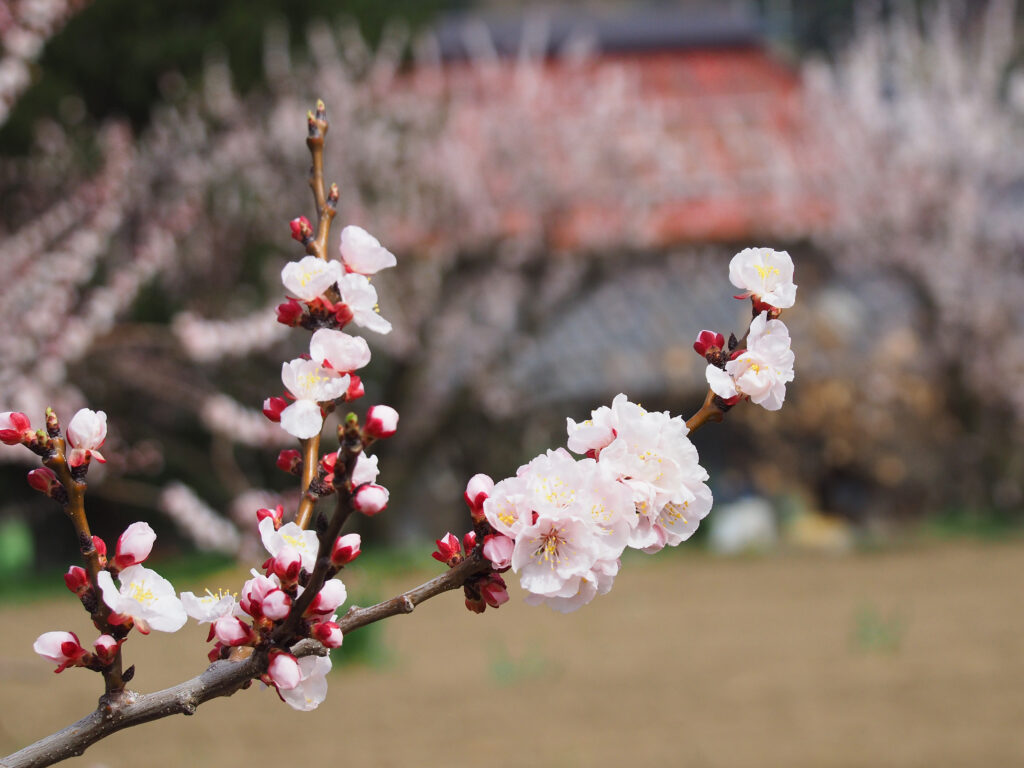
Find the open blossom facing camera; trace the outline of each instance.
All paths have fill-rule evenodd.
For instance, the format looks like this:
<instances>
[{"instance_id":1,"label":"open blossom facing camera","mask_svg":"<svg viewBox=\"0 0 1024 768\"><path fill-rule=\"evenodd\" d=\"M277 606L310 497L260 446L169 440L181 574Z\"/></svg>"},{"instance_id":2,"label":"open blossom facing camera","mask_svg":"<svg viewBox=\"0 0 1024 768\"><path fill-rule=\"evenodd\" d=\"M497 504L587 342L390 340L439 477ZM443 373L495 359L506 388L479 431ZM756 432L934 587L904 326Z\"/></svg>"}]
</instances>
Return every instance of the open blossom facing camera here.
<instances>
[{"instance_id":1,"label":"open blossom facing camera","mask_svg":"<svg viewBox=\"0 0 1024 768\"><path fill-rule=\"evenodd\" d=\"M286 264L281 273L282 282L289 296L309 302L321 297L329 288L341 279L343 272L341 264L335 260L325 261L315 256L307 255L299 261Z\"/></svg>"},{"instance_id":2,"label":"open blossom facing camera","mask_svg":"<svg viewBox=\"0 0 1024 768\"><path fill-rule=\"evenodd\" d=\"M142 634L148 634L150 630L165 632L175 632L183 626L187 619L187 614L171 583L155 572L140 565L134 565L122 570L118 575L120 587L116 586L109 571L101 571L97 578L104 601L114 614L120 617L130 617Z\"/></svg>"},{"instance_id":3,"label":"open blossom facing camera","mask_svg":"<svg viewBox=\"0 0 1024 768\"><path fill-rule=\"evenodd\" d=\"M785 400L785 385L794 379L794 354L790 348L790 338L787 327L779 320L768 320L766 311L754 319L751 325L747 343L747 350L734 359L726 363L724 370L711 365L705 370L708 383L714 393L727 400L737 396L747 396L754 403L762 406L768 410L779 410Z\"/></svg>"},{"instance_id":4,"label":"open blossom facing camera","mask_svg":"<svg viewBox=\"0 0 1024 768\"><path fill-rule=\"evenodd\" d=\"M794 306L797 287L793 282L794 266L788 252L759 247L743 249L732 258L729 267L729 278L733 285L745 292L736 298L752 296L760 302L778 309L785 309Z\"/></svg>"},{"instance_id":5,"label":"open blossom facing camera","mask_svg":"<svg viewBox=\"0 0 1024 768\"><path fill-rule=\"evenodd\" d=\"M319 403L332 401L341 397L346 393L349 385L349 376L324 367L314 361L298 358L282 365L282 381L295 401L280 412L280 423L282 428L295 437L302 439L310 438L320 433L323 426L323 416Z\"/></svg>"},{"instance_id":6,"label":"open blossom facing camera","mask_svg":"<svg viewBox=\"0 0 1024 768\"><path fill-rule=\"evenodd\" d=\"M342 229L340 243L340 253L346 272L370 276L385 268L394 267L397 262L396 258L392 253L382 246L378 240L362 228L354 225L349 225Z\"/></svg>"}]
</instances>

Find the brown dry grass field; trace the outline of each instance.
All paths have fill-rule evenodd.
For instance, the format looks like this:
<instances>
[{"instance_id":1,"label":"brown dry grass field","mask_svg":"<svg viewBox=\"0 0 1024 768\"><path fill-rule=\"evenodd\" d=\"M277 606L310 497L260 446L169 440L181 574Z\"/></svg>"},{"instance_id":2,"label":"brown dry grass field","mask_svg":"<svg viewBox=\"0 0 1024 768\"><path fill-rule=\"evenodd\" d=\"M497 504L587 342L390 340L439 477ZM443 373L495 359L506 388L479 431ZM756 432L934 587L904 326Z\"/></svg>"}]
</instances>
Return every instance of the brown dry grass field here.
<instances>
[{"instance_id":1,"label":"brown dry grass field","mask_svg":"<svg viewBox=\"0 0 1024 768\"><path fill-rule=\"evenodd\" d=\"M351 767L458 766L669 766L825 768L843 766L1024 766L1024 543L1019 543L934 545L837 558L811 555L729 559L680 552L626 562L612 593L569 617L514 601L481 617L466 613L458 596L443 596L386 623L380 637L384 651L377 663L336 669L327 701L313 714L294 713L260 686L205 705L191 719L180 716L117 734L66 765L163 767L281 765L322 761ZM55 676L30 650L37 634L56 627L86 631L84 617L70 596L0 611L5 643L0 650L0 754L5 754L85 714L95 703L97 678L81 669ZM133 637L125 651L139 669L133 686L142 691L163 687L203 669L205 633L193 625L174 636ZM430 575L426 571L372 586L383 594ZM346 579L358 591L358 573Z\"/></svg>"}]
</instances>

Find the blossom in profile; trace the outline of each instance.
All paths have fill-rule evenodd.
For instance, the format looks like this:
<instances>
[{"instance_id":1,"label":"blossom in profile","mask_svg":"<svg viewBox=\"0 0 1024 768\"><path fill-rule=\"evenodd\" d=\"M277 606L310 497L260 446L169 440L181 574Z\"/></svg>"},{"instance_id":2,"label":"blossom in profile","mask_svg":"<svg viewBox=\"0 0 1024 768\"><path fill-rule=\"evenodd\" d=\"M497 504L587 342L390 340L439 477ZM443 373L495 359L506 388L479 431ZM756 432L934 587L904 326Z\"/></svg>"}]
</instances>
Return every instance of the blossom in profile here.
<instances>
[{"instance_id":1,"label":"blossom in profile","mask_svg":"<svg viewBox=\"0 0 1024 768\"><path fill-rule=\"evenodd\" d=\"M392 253L382 246L376 238L360 227L353 225L348 225L341 231L340 248L340 255L346 271L366 276L372 275L383 269L393 267L397 264L396 258Z\"/></svg>"},{"instance_id":2,"label":"blossom in profile","mask_svg":"<svg viewBox=\"0 0 1024 768\"><path fill-rule=\"evenodd\" d=\"M220 590L216 593L207 590L205 595L198 596L191 592L181 592L180 599L183 607L187 615L195 620L200 624L207 623L212 623L225 616L229 616L234 613L237 603L235 596L230 593Z\"/></svg>"},{"instance_id":3,"label":"blossom in profile","mask_svg":"<svg viewBox=\"0 0 1024 768\"><path fill-rule=\"evenodd\" d=\"M22 412L2 412L0 416L0 442L9 445L16 445L30 438L33 433L29 418Z\"/></svg>"},{"instance_id":4,"label":"blossom in profile","mask_svg":"<svg viewBox=\"0 0 1024 768\"><path fill-rule=\"evenodd\" d=\"M120 586L116 586L109 571L101 571L97 577L104 602L117 617L130 617L143 635L151 631L174 632L181 628L187 620L187 614L171 583L154 571L138 564L122 569L118 575Z\"/></svg>"},{"instance_id":5,"label":"blossom in profile","mask_svg":"<svg viewBox=\"0 0 1024 768\"><path fill-rule=\"evenodd\" d=\"M367 341L361 337L353 336L337 330L322 328L314 332L310 342L310 357L322 366L341 373L347 373L360 369L369 363L371 355Z\"/></svg>"},{"instance_id":6,"label":"blossom in profile","mask_svg":"<svg viewBox=\"0 0 1024 768\"><path fill-rule=\"evenodd\" d=\"M761 247L743 249L733 257L729 266L729 277L732 284L743 291L737 298L752 296L759 302L781 310L794 306L797 287L793 282L794 266L788 252Z\"/></svg>"},{"instance_id":7,"label":"blossom in profile","mask_svg":"<svg viewBox=\"0 0 1024 768\"><path fill-rule=\"evenodd\" d=\"M92 457L101 463L107 461L98 450L105 440L107 432L107 417L104 411L93 411L86 408L78 411L72 418L67 429L67 438L73 450L68 454L68 462L72 467L79 466L85 463Z\"/></svg>"},{"instance_id":8,"label":"blossom in profile","mask_svg":"<svg viewBox=\"0 0 1024 768\"><path fill-rule=\"evenodd\" d=\"M323 424L323 416L319 403L332 401L343 396L349 386L349 377L324 367L312 360L298 358L283 364L282 371L282 382L296 400L280 412L280 424L288 433L300 439L307 439L319 434Z\"/></svg>"},{"instance_id":9,"label":"blossom in profile","mask_svg":"<svg viewBox=\"0 0 1024 768\"><path fill-rule=\"evenodd\" d=\"M56 672L60 672L70 666L76 666L87 653L74 633L63 631L52 631L41 634L33 644L33 650L41 656L57 664Z\"/></svg>"},{"instance_id":10,"label":"blossom in profile","mask_svg":"<svg viewBox=\"0 0 1024 768\"><path fill-rule=\"evenodd\" d=\"M378 299L376 290L365 275L350 273L341 278L338 283L342 303L347 306L354 322L361 327L383 334L389 333L392 328L391 323L379 314Z\"/></svg>"},{"instance_id":11,"label":"blossom in profile","mask_svg":"<svg viewBox=\"0 0 1024 768\"><path fill-rule=\"evenodd\" d=\"M726 363L724 370L708 365L706 376L710 388L719 396L726 399L738 396L749 397L751 401L769 410L779 410L784 402L786 384L795 378L794 365L795 357L790 347L790 337L787 327L779 320L768 320L768 312L763 312L752 321L745 351L734 359Z\"/></svg>"},{"instance_id":12,"label":"blossom in profile","mask_svg":"<svg viewBox=\"0 0 1024 768\"><path fill-rule=\"evenodd\" d=\"M137 522L132 524L120 535L116 547L116 553L112 562L117 569L123 569L130 566L140 564L149 556L156 538L156 534L147 522Z\"/></svg>"},{"instance_id":13,"label":"blossom in profile","mask_svg":"<svg viewBox=\"0 0 1024 768\"><path fill-rule=\"evenodd\" d=\"M282 282L289 296L309 302L321 297L327 290L341 279L343 272L341 264L335 260L325 261L315 256L307 255L299 261L286 264L281 273Z\"/></svg>"},{"instance_id":14,"label":"blossom in profile","mask_svg":"<svg viewBox=\"0 0 1024 768\"><path fill-rule=\"evenodd\" d=\"M327 676L333 666L329 656L320 656L310 655L297 660L298 672L298 681L294 686L287 688L278 687L278 693L285 702L294 709L301 711L310 711L315 709L325 700L328 688L327 681Z\"/></svg>"}]
</instances>

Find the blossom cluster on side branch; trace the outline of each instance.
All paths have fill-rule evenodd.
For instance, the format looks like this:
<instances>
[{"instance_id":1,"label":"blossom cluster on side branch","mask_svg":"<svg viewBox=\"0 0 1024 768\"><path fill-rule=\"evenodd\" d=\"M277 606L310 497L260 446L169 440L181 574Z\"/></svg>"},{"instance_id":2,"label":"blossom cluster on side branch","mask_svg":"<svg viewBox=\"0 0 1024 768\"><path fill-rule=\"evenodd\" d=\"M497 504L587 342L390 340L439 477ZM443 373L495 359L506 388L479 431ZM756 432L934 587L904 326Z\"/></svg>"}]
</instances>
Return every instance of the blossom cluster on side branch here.
<instances>
[{"instance_id":1,"label":"blossom cluster on side branch","mask_svg":"<svg viewBox=\"0 0 1024 768\"><path fill-rule=\"evenodd\" d=\"M332 413L366 395L358 371L371 361L368 341L344 330L350 325L385 334L392 325L381 316L372 276L398 261L376 238L354 224L341 230L339 259L329 259L327 248L339 187L323 183L323 145L328 125L323 102L308 114L307 144L313 159L310 181L316 207L316 223L301 215L290 222L292 236L306 251L280 272L287 300L276 308L279 323L311 332L307 354L282 363L282 393L265 399L262 413L299 444L278 454L277 467L299 479L300 498L294 512L281 506L257 509L251 519L267 554L237 591L177 592L167 580L145 566L157 535L147 522L132 523L119 538L113 554L90 532L84 504L87 473L92 461L105 461L106 417L102 411L79 410L63 431L56 413L48 409L44 428L34 429L25 413L0 413L0 441L26 447L41 457L43 466L28 473L29 484L61 504L72 523L85 563L69 567L64 581L90 615L99 635L89 650L71 630L53 630L40 635L33 648L60 671L76 665L102 673L106 685L101 712L117 711L117 717L83 721L1 761L0 766L45 765L79 752L115 730L152 719L149 701L165 715L190 711L210 697L228 695L258 678L295 710L313 710L325 700L331 661L327 651L341 646L346 632L403 612L444 591L462 588L467 609L479 614L510 600L503 572L516 573L529 604L544 603L561 612L572 611L611 589L627 547L649 553L687 541L712 507L712 492L690 435L708 421L718 421L743 398L774 411L781 406L794 369L789 334L778 315L796 301L792 262L788 254L764 248L742 250L730 264L730 279L752 303L752 323L741 339L705 329L693 346L708 362L709 391L702 406L690 419L647 410L620 394L579 422L567 419L567 445L541 454L498 483L481 473L468 480L465 493L473 528L460 538L450 532L437 540L433 556L448 569L421 586L373 606L337 613L349 596L339 573L362 553L360 535L342 531L353 512L371 516L386 510L390 492L378 482L378 459L365 451L398 431L399 413L385 404L372 405L362 417L349 411L336 420L337 447L323 445ZM173 689L141 697L126 690L134 668L123 669L122 652L131 630L175 632L190 618L209 626L208 671L184 685L190 696Z\"/></svg>"}]
</instances>

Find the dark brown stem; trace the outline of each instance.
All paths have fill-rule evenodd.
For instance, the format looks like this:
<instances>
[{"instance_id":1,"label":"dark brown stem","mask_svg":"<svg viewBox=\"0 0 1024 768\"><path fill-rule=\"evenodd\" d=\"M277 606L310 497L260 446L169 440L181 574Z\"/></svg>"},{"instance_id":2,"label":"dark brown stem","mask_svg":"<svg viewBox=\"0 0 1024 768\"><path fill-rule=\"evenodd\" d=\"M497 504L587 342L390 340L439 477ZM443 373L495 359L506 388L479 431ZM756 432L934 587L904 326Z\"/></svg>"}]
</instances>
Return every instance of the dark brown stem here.
<instances>
[{"instance_id":1,"label":"dark brown stem","mask_svg":"<svg viewBox=\"0 0 1024 768\"><path fill-rule=\"evenodd\" d=\"M98 575L102 569L99 552L94 544L85 511L84 498L87 486L85 482L75 479L72 474L66 458L66 444L63 438L58 437L51 439L55 452L43 460L43 464L54 472L66 491L68 498L65 511L72 524L84 561L90 584L96 599L96 606L91 612L92 622L101 632L110 634L113 630L109 620L110 611L102 598L102 592L98 583ZM110 665L102 670L107 695L114 695L123 689L121 646L119 646Z\"/></svg>"}]
</instances>

